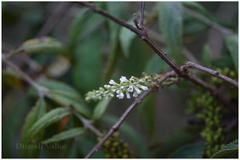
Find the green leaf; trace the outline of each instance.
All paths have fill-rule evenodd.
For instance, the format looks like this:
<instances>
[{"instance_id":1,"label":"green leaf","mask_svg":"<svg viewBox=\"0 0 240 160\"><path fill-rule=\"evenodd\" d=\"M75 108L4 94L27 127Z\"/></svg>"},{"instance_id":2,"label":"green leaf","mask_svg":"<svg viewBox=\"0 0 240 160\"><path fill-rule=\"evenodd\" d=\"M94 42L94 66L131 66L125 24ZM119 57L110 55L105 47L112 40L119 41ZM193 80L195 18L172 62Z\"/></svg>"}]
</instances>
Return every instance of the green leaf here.
<instances>
[{"instance_id":1,"label":"green leaf","mask_svg":"<svg viewBox=\"0 0 240 160\"><path fill-rule=\"evenodd\" d=\"M180 148L169 156L169 158L202 158L203 153L204 149L204 146L203 145L193 144L189 144L187 145L186 145Z\"/></svg>"},{"instance_id":2,"label":"green leaf","mask_svg":"<svg viewBox=\"0 0 240 160\"><path fill-rule=\"evenodd\" d=\"M57 40L53 38L47 37L43 38L37 38L25 41L21 47L17 50L22 50L26 53L30 54L35 53L52 54L59 54L64 55L68 54L65 52L67 52L63 44Z\"/></svg>"},{"instance_id":3,"label":"green leaf","mask_svg":"<svg viewBox=\"0 0 240 160\"><path fill-rule=\"evenodd\" d=\"M181 52L182 50L182 25L183 27L182 20L182 7L181 3L177 2L162 2L164 3L159 3L158 5L159 17L158 15L159 21L159 27L161 30L166 41L167 46L170 52L170 56L174 58L174 59L178 64L182 63L183 57Z\"/></svg>"},{"instance_id":4,"label":"green leaf","mask_svg":"<svg viewBox=\"0 0 240 160\"><path fill-rule=\"evenodd\" d=\"M82 39L87 36L92 32L98 29L99 27L105 20L103 17L97 14L91 13L87 13L87 9L85 8L83 8L78 15L75 16L73 21L69 28L68 34L69 39L68 44L69 49L74 50L80 39Z\"/></svg>"},{"instance_id":5,"label":"green leaf","mask_svg":"<svg viewBox=\"0 0 240 160\"><path fill-rule=\"evenodd\" d=\"M85 157L91 150L96 144L98 142L91 140L93 139L87 138L89 139L85 138L83 138L78 141L77 142L78 153L81 153L82 157ZM93 154L92 158L101 158L105 157L105 153L101 150L101 148L94 154Z\"/></svg>"},{"instance_id":6,"label":"green leaf","mask_svg":"<svg viewBox=\"0 0 240 160\"><path fill-rule=\"evenodd\" d=\"M95 89L100 85L101 79L101 49L103 45L103 40L101 36L101 33L95 33L93 36L93 34L83 41L80 41L77 46L74 55L75 62L74 60L73 65L73 71L72 73L73 83L79 90L84 95L87 91Z\"/></svg>"},{"instance_id":7,"label":"green leaf","mask_svg":"<svg viewBox=\"0 0 240 160\"><path fill-rule=\"evenodd\" d=\"M233 61L235 65L236 71L238 71L238 37L237 35L234 35L226 37L226 39L225 39L228 50L229 50L232 57Z\"/></svg>"},{"instance_id":8,"label":"green leaf","mask_svg":"<svg viewBox=\"0 0 240 160\"><path fill-rule=\"evenodd\" d=\"M99 102L96 106L93 113L93 119L96 120L100 118L101 118L108 106L111 100L111 97L110 99L106 99Z\"/></svg>"},{"instance_id":9,"label":"green leaf","mask_svg":"<svg viewBox=\"0 0 240 160\"><path fill-rule=\"evenodd\" d=\"M16 142L16 138L20 133L19 129L23 126L21 126L23 121L24 121L25 115L29 106L29 101L24 94L20 92L20 94L18 93L9 93L5 95L3 100L2 103L2 157L7 158L11 158L16 157L16 153L19 152L18 144Z\"/></svg>"},{"instance_id":10,"label":"green leaf","mask_svg":"<svg viewBox=\"0 0 240 160\"><path fill-rule=\"evenodd\" d=\"M192 36L196 37L196 35L201 35L203 32L204 31L207 29L207 25L203 23L202 23L188 15L184 15L184 23L183 21L184 27L183 25L184 31L183 29L184 33L183 32L184 36Z\"/></svg>"},{"instance_id":11,"label":"green leaf","mask_svg":"<svg viewBox=\"0 0 240 160\"><path fill-rule=\"evenodd\" d=\"M182 2L182 3L184 6L185 7L193 9L208 17L211 17L209 13L200 3L196 2Z\"/></svg>"},{"instance_id":12,"label":"green leaf","mask_svg":"<svg viewBox=\"0 0 240 160\"><path fill-rule=\"evenodd\" d=\"M237 158L238 156L238 139L236 139L236 140L224 146L221 150L214 154L213 154L212 158Z\"/></svg>"},{"instance_id":13,"label":"green leaf","mask_svg":"<svg viewBox=\"0 0 240 160\"><path fill-rule=\"evenodd\" d=\"M197 136L195 133L195 135L185 130L178 130L180 131L176 131L172 134L167 137L162 141L160 142L156 142L156 144L154 144L152 148L153 148L154 152L158 154L160 156L165 158L166 157L177 149L183 145L184 145L193 141Z\"/></svg>"},{"instance_id":14,"label":"green leaf","mask_svg":"<svg viewBox=\"0 0 240 160\"><path fill-rule=\"evenodd\" d=\"M209 48L207 44L205 44L203 48L202 57L202 65L208 67L212 66L211 65L211 53Z\"/></svg>"},{"instance_id":15,"label":"green leaf","mask_svg":"<svg viewBox=\"0 0 240 160\"><path fill-rule=\"evenodd\" d=\"M144 129L145 128L148 132L152 137L153 131L154 133L155 117L155 103L156 95L149 95L149 96L145 98L143 102L138 106L138 115L141 121L141 123Z\"/></svg>"},{"instance_id":16,"label":"green leaf","mask_svg":"<svg viewBox=\"0 0 240 160\"><path fill-rule=\"evenodd\" d=\"M50 125L58 121L62 118L66 116L71 114L70 110L65 108L57 108L55 109L54 109L42 116L38 121L34 123L32 127L30 128L29 133L30 134L32 138L36 137L41 131Z\"/></svg>"},{"instance_id":17,"label":"green leaf","mask_svg":"<svg viewBox=\"0 0 240 160\"><path fill-rule=\"evenodd\" d=\"M156 54L152 56L151 59L149 59L146 65L144 70L147 74L156 73L162 72L169 68L167 64L157 55Z\"/></svg>"},{"instance_id":18,"label":"green leaf","mask_svg":"<svg viewBox=\"0 0 240 160\"><path fill-rule=\"evenodd\" d=\"M146 143L141 135L129 125L125 122L120 126L120 128L119 130L125 134L134 144L137 149L138 149L140 154L138 155L141 157L148 157L149 159L150 154L147 147ZM107 123L113 125L117 122L118 118L114 116L110 115L107 115L103 116L102 119L100 119ZM144 144L146 145L141 145Z\"/></svg>"},{"instance_id":19,"label":"green leaf","mask_svg":"<svg viewBox=\"0 0 240 160\"><path fill-rule=\"evenodd\" d=\"M126 27L121 27L120 32L120 41L123 51L124 55L127 57L129 56L129 52L131 44L133 40L136 36L136 34L131 31L130 30L125 28ZM133 25L134 25L132 18L129 22L128 20L128 24Z\"/></svg>"},{"instance_id":20,"label":"green leaf","mask_svg":"<svg viewBox=\"0 0 240 160\"><path fill-rule=\"evenodd\" d=\"M120 47L119 45L120 41L119 37L120 31L120 26L114 22L110 20L107 20L109 29L109 44L111 47L109 55L107 67L105 71L104 80L106 82L110 79L115 69L117 62L119 59L120 51L119 53ZM127 3L118 3L117 6L115 2L108 2L106 6L108 12L112 15L118 18L123 19L127 7Z\"/></svg>"},{"instance_id":21,"label":"green leaf","mask_svg":"<svg viewBox=\"0 0 240 160\"><path fill-rule=\"evenodd\" d=\"M62 141L68 139L73 138L82 134L85 132L85 129L81 128L72 128L74 129L67 130L55 135L48 139L43 141L42 144L46 144Z\"/></svg>"},{"instance_id":22,"label":"green leaf","mask_svg":"<svg viewBox=\"0 0 240 160\"><path fill-rule=\"evenodd\" d=\"M63 105L72 106L80 113L88 117L90 116L90 112L88 108L85 104L84 101L78 92L74 89L66 84L57 81L49 80L47 81L43 81L39 82L40 85L49 89L51 91L48 93L48 97L57 102Z\"/></svg>"},{"instance_id":23,"label":"green leaf","mask_svg":"<svg viewBox=\"0 0 240 160\"><path fill-rule=\"evenodd\" d=\"M24 127L23 125L21 136L21 144L28 146L27 148L23 147L20 148L21 152L21 155L26 158L27 157L37 157L39 153L40 152L39 147L33 145L39 143L43 137L44 131L44 129L37 137L33 138L30 138L30 134L29 131L30 129L36 121L40 119L46 112L47 110L47 106L45 101L43 100L45 99L39 99L36 104L28 114L25 120Z\"/></svg>"}]
</instances>

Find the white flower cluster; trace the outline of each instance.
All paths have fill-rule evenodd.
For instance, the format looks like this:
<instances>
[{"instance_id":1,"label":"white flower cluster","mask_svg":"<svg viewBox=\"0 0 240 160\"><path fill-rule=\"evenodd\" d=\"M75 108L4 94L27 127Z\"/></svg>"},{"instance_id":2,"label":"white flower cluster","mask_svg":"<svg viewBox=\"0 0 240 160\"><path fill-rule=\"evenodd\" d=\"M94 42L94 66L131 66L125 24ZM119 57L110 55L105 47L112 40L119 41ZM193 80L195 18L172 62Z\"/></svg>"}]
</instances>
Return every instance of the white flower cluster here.
<instances>
[{"instance_id":1,"label":"white flower cluster","mask_svg":"<svg viewBox=\"0 0 240 160\"><path fill-rule=\"evenodd\" d=\"M156 75L152 75L148 76L146 75L142 78L140 78L140 79L133 76L128 80L125 76L121 76L120 81L120 83L116 83L114 80L110 80L109 82L110 83L103 86L105 87L101 87L97 90L94 90L87 93L86 96L85 100L87 101L92 100L98 100L111 98L116 96L117 98L122 99L125 97L128 99L130 99L132 94L132 97L137 97L144 91L148 90L149 86L150 87L156 86L157 82L161 76L162 75L157 74ZM167 84L165 85L171 84L177 80L174 79L164 83Z\"/></svg>"},{"instance_id":2,"label":"white flower cluster","mask_svg":"<svg viewBox=\"0 0 240 160\"><path fill-rule=\"evenodd\" d=\"M123 99L125 96L127 99L131 99L131 93L133 97L138 97L138 95L142 93L142 91L148 90L148 87L143 84L145 84L143 79L139 79L135 77L132 76L129 80L124 76L123 75L120 79L120 83L119 84L112 80L109 81L109 84L105 85L104 84L104 88L102 87L99 88L99 90L94 90L90 92L88 92L86 96L86 100L88 101L92 99L96 100L100 100L104 98L110 98L115 96L120 99Z\"/></svg>"}]
</instances>

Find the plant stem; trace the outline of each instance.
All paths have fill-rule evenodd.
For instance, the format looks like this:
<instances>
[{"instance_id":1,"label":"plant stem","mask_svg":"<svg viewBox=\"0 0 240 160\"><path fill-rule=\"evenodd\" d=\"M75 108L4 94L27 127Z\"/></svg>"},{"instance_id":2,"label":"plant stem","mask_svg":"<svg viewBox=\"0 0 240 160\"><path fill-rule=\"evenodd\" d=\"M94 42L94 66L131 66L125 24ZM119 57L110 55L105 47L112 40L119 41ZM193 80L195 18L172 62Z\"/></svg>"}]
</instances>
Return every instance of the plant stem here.
<instances>
[{"instance_id":1,"label":"plant stem","mask_svg":"<svg viewBox=\"0 0 240 160\"><path fill-rule=\"evenodd\" d=\"M96 152L97 152L107 139L116 131L117 131L120 126L130 113L136 106L142 102L144 98L148 96L153 90L154 92L154 88L150 88L139 97L135 99L133 103L129 106L121 116L118 121L114 124L108 132L99 143L97 143L87 155L85 158L89 158ZM168 72L161 77L158 82L158 86L159 85L163 82L168 78L172 76L176 76L175 72L173 71L169 72Z\"/></svg>"}]
</instances>

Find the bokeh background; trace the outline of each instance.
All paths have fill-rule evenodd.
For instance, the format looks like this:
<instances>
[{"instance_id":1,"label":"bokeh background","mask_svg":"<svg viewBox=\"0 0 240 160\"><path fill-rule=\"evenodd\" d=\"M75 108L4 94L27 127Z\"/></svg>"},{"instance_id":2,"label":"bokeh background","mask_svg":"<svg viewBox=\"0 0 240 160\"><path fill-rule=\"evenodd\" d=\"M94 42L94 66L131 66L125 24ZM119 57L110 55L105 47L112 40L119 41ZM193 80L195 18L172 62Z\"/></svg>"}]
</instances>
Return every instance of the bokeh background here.
<instances>
[{"instance_id":1,"label":"bokeh background","mask_svg":"<svg viewBox=\"0 0 240 160\"><path fill-rule=\"evenodd\" d=\"M118 82L121 76L132 76L141 77L143 72L150 73L164 73L170 69L150 48L136 36L122 27L101 16L96 14L76 3L34 2L2 2L2 53L6 54L22 46L25 41L36 38L41 42L41 37L51 37L60 42L67 50L64 54L59 56L53 48L53 54L38 53L30 54L19 54L12 56L11 60L35 80L40 81L47 79L51 79L63 82L75 89L84 97L87 92L98 88L112 79ZM222 69L227 68L237 75L238 55L236 46L238 46L238 2L182 2L174 3L146 2L145 7L145 24L149 33L149 37L155 41L178 65L183 64L188 60L208 67ZM190 145L195 145L195 149L182 154L186 156L196 151L195 155L189 156L199 156L203 151L205 140L200 136L201 128L194 126L205 125L198 122L193 114L187 114L192 93L198 92L195 86L188 82L182 81L179 84L164 88L152 94L130 114L125 123L120 130L121 138L128 143L133 153L138 157L167 157L183 146ZM21 130L27 115L36 102L37 98L32 92L32 88L24 81L9 73L9 69L3 64L2 105L2 157L23 157L17 146L20 142ZM90 133L82 136L59 143L68 146L59 152L42 149L37 157L84 157L96 142L94 135ZM115 16L133 25L133 13L139 14L140 2L93 2L98 6ZM113 99L101 119L97 120L95 124L101 131L106 132L130 104L133 100L125 100ZM230 130L225 133L224 144L232 141L238 137L237 126L238 113L237 106L239 101L235 98L230 112L224 121L228 126L232 124ZM48 134L52 135L59 132L57 128L62 125L62 120L48 128ZM92 112L97 102L92 102L87 104ZM48 111L57 105L49 102ZM101 152L94 156L101 157L105 154ZM228 91L237 94L233 89Z\"/></svg>"}]
</instances>

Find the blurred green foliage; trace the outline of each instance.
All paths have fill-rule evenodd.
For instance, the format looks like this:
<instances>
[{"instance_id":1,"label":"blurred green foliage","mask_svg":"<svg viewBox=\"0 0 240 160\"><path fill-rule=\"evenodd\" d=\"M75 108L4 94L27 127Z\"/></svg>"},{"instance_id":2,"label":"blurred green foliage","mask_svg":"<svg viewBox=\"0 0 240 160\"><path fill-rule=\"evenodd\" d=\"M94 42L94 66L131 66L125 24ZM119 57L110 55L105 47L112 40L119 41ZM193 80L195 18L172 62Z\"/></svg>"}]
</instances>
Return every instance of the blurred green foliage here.
<instances>
[{"instance_id":1,"label":"blurred green foliage","mask_svg":"<svg viewBox=\"0 0 240 160\"><path fill-rule=\"evenodd\" d=\"M113 78L116 82L122 76L141 76L142 72L150 73L164 73L171 68L132 32L108 19L73 2L63 17L57 17L58 22L45 37L36 37L50 16L57 15L59 3L53 2L2 2L2 53L8 53L12 54L11 60L35 80L43 87L49 89L48 96L39 98L37 92L25 82L12 70L3 65L2 80L3 89L2 128L3 149L2 158L32 157L37 158L83 158L97 142L97 136L86 128L86 123L92 123L101 133L114 124L129 104L129 100L120 100L111 99L98 102L86 103L83 98L87 92L100 87ZM145 8L145 21L148 31L152 33L149 37L155 41L166 53L169 57L179 65L184 64L187 60L191 61L196 60L199 64L213 69L230 70L224 74L237 80L238 67L238 2L227 2L203 3L195 2L147 2ZM201 138L200 133L207 125L186 115L187 111L196 116L195 111L203 110L207 114L211 113L208 108L200 109L197 104L191 108L187 107L187 99L196 100L191 96L194 91L203 96L194 86L187 82L180 81L178 85L167 89L161 89L158 93L154 93L145 99L142 104L138 106L137 113L132 113L120 128L121 137L129 146L129 152L139 158L197 158L206 157L206 140ZM238 136L237 123L231 127L232 122L237 121L238 93L236 89L221 81L215 81L204 74L197 74L203 79L219 88L223 88L223 92L231 99L231 107L216 113L220 116L218 126L213 130L223 129L225 147L210 153L214 157L236 157L238 151L237 142ZM92 2L97 6L129 24L133 25L133 13L139 14L140 2ZM101 148L93 157L102 159L107 154ZM171 115L166 115L169 109L173 110ZM228 18L221 17L227 11ZM174 98L181 100L182 104L177 103ZM211 43L210 39L214 39L218 44ZM77 112L81 118L77 117L72 111ZM216 31L215 35L210 33L212 29ZM170 117L171 122L168 122L165 117ZM227 10L226 5L230 6L231 10ZM27 52L28 60L23 54ZM207 123L207 118L201 119ZM172 121L175 125L171 126Z\"/></svg>"}]
</instances>

